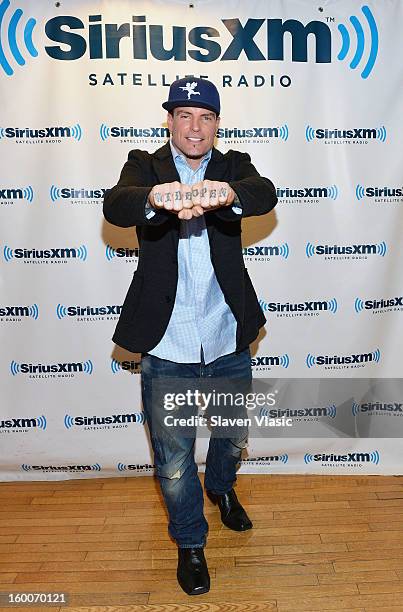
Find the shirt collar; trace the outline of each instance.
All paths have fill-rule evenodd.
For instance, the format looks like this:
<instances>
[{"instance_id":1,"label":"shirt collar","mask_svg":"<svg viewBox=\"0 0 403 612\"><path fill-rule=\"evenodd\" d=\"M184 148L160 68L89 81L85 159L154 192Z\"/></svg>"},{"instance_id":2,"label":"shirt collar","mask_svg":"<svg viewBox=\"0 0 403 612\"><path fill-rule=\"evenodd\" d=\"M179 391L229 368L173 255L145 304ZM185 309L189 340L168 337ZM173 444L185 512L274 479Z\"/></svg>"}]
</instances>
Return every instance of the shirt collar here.
<instances>
[{"instance_id":1,"label":"shirt collar","mask_svg":"<svg viewBox=\"0 0 403 612\"><path fill-rule=\"evenodd\" d=\"M178 152L173 144L172 140L171 138L169 142L174 162L180 161L179 160L183 163L187 164L187 162L183 154L182 154ZM210 149L203 158L201 158L199 168L202 164L206 164L211 158L212 153L212 149Z\"/></svg>"}]
</instances>

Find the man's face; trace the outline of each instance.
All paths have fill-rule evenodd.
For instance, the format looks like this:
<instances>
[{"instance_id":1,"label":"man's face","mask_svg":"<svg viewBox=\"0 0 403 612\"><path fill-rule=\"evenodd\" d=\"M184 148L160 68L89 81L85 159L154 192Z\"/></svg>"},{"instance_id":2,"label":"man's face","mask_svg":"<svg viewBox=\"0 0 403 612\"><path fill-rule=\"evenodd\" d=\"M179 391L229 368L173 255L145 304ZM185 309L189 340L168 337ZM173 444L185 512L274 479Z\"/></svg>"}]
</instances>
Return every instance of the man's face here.
<instances>
[{"instance_id":1,"label":"man's face","mask_svg":"<svg viewBox=\"0 0 403 612\"><path fill-rule=\"evenodd\" d=\"M214 112L202 108L192 107L178 107L172 110L172 116L169 112L167 121L173 144L177 150L185 156L189 164L194 168L198 166L198 161L212 148L219 121Z\"/></svg>"}]
</instances>

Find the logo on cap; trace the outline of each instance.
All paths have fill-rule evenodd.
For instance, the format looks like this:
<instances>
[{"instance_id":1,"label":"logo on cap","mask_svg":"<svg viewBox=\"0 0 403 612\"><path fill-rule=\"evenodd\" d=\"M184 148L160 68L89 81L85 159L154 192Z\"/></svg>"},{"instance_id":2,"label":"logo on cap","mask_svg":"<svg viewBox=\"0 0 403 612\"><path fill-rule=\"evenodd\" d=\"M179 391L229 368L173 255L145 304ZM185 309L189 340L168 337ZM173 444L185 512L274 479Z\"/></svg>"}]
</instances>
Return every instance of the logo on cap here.
<instances>
[{"instance_id":1,"label":"logo on cap","mask_svg":"<svg viewBox=\"0 0 403 612\"><path fill-rule=\"evenodd\" d=\"M187 92L188 94L188 100L192 99L191 98L191 95L200 95L200 92L194 90L197 86L197 82L191 82L193 83L187 82L185 87L180 87L180 89Z\"/></svg>"}]
</instances>

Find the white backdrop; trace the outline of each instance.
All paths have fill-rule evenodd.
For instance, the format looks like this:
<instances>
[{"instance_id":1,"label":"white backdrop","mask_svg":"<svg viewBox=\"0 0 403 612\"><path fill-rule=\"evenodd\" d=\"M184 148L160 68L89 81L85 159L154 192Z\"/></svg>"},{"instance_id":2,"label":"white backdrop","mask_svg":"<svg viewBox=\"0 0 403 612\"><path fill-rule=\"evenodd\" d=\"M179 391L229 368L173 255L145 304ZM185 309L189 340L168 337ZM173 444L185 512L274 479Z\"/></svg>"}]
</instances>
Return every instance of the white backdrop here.
<instances>
[{"instance_id":1,"label":"white backdrop","mask_svg":"<svg viewBox=\"0 0 403 612\"><path fill-rule=\"evenodd\" d=\"M130 148L156 149L166 141L165 114L161 107L173 79L189 75L210 77L219 87L223 111L216 145L223 151L233 148L249 152L258 170L278 187L279 203L271 215L243 221L244 258L268 321L265 332L253 346L253 369L258 378L397 378L401 375L403 274L402 269L402 73L400 67L403 6L399 0L379 2L323 1L320 6L307 0L238 1L228 0L103 1L65 0L60 3L28 0L0 3L0 142L1 284L0 307L1 352L0 367L0 480L56 479L153 473L152 462L141 408L138 357L114 347L110 339L139 254L134 229L115 228L102 220L103 191L116 183ZM251 439L241 472L336 473L401 473L400 408L397 392L395 410L385 407L386 399L371 409L363 404L347 407L368 422L381 423L385 437L348 438L325 427L322 437L289 438L284 431L269 438ZM305 414L307 426L335 416L322 410L322 417ZM197 443L197 458L202 470L207 440Z\"/></svg>"}]
</instances>

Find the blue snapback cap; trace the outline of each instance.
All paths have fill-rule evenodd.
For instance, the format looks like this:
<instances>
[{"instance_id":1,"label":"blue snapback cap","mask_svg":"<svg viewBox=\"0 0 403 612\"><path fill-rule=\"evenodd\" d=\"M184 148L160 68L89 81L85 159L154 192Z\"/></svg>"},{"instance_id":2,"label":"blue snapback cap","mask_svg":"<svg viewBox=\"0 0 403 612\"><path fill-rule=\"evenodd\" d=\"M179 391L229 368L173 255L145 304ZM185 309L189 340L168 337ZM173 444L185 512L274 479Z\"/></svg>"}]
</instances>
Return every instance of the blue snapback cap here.
<instances>
[{"instance_id":1,"label":"blue snapback cap","mask_svg":"<svg viewBox=\"0 0 403 612\"><path fill-rule=\"evenodd\" d=\"M165 110L170 111L179 106L184 106L205 108L214 112L218 115L220 114L220 100L219 93L215 85L209 80L193 77L188 77L174 81L170 87L168 100L161 105Z\"/></svg>"}]
</instances>

